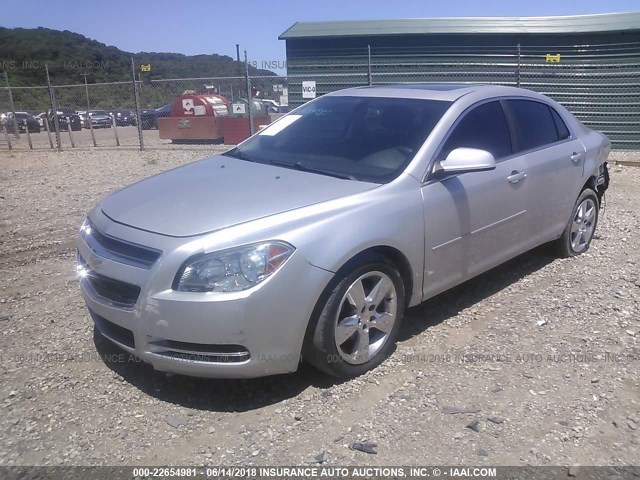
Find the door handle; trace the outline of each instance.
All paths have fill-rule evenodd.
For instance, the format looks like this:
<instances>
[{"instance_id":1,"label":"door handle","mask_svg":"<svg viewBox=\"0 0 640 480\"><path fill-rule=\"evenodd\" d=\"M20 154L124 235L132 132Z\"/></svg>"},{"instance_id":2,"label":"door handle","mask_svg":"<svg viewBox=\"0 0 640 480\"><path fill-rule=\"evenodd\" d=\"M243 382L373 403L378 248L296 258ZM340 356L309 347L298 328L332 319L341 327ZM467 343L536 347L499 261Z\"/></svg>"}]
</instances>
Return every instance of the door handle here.
<instances>
[{"instance_id":1,"label":"door handle","mask_svg":"<svg viewBox=\"0 0 640 480\"><path fill-rule=\"evenodd\" d=\"M515 184L527 177L525 172L519 172L514 170L510 173L512 174L508 176L507 179L510 183Z\"/></svg>"},{"instance_id":2,"label":"door handle","mask_svg":"<svg viewBox=\"0 0 640 480\"><path fill-rule=\"evenodd\" d=\"M579 163L581 159L582 159L584 154L582 153L574 152L570 157L571 161L575 164Z\"/></svg>"}]
</instances>

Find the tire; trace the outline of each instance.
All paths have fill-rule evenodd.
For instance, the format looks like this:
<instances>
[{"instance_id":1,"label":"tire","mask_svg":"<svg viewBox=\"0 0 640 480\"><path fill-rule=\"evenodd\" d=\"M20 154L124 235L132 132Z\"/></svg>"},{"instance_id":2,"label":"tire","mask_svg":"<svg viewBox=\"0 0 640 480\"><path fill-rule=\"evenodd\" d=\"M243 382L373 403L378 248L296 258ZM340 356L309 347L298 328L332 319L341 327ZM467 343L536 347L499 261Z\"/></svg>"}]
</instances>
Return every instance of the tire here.
<instances>
[{"instance_id":1,"label":"tire","mask_svg":"<svg viewBox=\"0 0 640 480\"><path fill-rule=\"evenodd\" d=\"M571 216L565 229L562 235L558 241L558 249L561 257L571 257L579 255L587 251L589 247L597 226L599 210L599 200L597 195L591 188L586 188L581 193L575 203Z\"/></svg>"},{"instance_id":2,"label":"tire","mask_svg":"<svg viewBox=\"0 0 640 480\"><path fill-rule=\"evenodd\" d=\"M397 268L383 256L371 255L356 262L339 272L320 297L310 323L302 355L306 361L324 372L337 377L350 378L358 376L376 367L391 354L395 347L395 342L405 308L405 289L403 280ZM377 288L381 289L378 295L373 291Z\"/></svg>"}]
</instances>

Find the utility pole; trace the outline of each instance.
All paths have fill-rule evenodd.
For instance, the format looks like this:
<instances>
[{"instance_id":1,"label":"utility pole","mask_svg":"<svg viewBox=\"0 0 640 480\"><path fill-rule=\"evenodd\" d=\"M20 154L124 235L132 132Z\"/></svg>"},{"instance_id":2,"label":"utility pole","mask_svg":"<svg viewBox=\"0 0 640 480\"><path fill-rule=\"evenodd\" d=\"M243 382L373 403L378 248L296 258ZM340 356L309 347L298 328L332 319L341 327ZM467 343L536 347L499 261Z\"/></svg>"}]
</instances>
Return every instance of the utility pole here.
<instances>
[{"instance_id":1,"label":"utility pole","mask_svg":"<svg viewBox=\"0 0 640 480\"><path fill-rule=\"evenodd\" d=\"M136 121L138 133L139 141L139 145L140 151L144 151L144 141L142 129L141 118L141 110L139 101L138 90L136 82L135 69L135 63L133 57L131 57L132 79L136 112Z\"/></svg>"},{"instance_id":2,"label":"utility pole","mask_svg":"<svg viewBox=\"0 0 640 480\"><path fill-rule=\"evenodd\" d=\"M89 116L90 104L88 86L87 77L90 73L85 73L81 74L84 78L85 89L87 106L87 111L86 118L89 124L89 126L91 134L94 147L97 147L95 136L93 129L90 114Z\"/></svg>"},{"instance_id":3,"label":"utility pole","mask_svg":"<svg viewBox=\"0 0 640 480\"><path fill-rule=\"evenodd\" d=\"M249 75L248 61L247 56L247 52L248 51L244 50L245 70L246 79L247 97L248 108L249 122L249 129L250 135L254 134L253 116L252 109L252 100L251 83Z\"/></svg>"},{"instance_id":4,"label":"utility pole","mask_svg":"<svg viewBox=\"0 0 640 480\"><path fill-rule=\"evenodd\" d=\"M6 86L9 98L10 105L11 111L13 115L13 122L15 133L16 138L19 138L19 131L15 109L12 93L9 82L7 71L6 70L3 72L5 78Z\"/></svg>"},{"instance_id":5,"label":"utility pole","mask_svg":"<svg viewBox=\"0 0 640 480\"><path fill-rule=\"evenodd\" d=\"M62 151L62 145L60 135L60 129L58 116L57 111L57 104L55 96L55 93L51 84L48 66L45 62L45 67L48 87L49 89L51 105L54 122L55 133L58 151ZM70 130L70 123L68 126Z\"/></svg>"}]
</instances>

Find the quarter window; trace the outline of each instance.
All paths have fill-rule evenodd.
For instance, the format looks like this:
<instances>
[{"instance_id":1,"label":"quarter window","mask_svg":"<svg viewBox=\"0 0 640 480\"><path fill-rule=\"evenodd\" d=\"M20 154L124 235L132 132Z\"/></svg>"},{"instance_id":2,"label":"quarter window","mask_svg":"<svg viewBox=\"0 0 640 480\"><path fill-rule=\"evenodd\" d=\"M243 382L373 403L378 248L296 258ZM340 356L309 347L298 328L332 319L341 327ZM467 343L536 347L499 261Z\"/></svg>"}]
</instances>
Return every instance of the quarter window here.
<instances>
[{"instance_id":1,"label":"quarter window","mask_svg":"<svg viewBox=\"0 0 640 480\"><path fill-rule=\"evenodd\" d=\"M441 156L443 160L453 149L462 147L482 149L491 152L496 159L510 155L512 151L512 147L508 125L502 107L498 101L492 101L476 107L464 116L454 129L444 145Z\"/></svg>"},{"instance_id":2,"label":"quarter window","mask_svg":"<svg viewBox=\"0 0 640 480\"><path fill-rule=\"evenodd\" d=\"M555 109L550 108L560 140L566 139L570 137L570 133L565 123Z\"/></svg>"},{"instance_id":3,"label":"quarter window","mask_svg":"<svg viewBox=\"0 0 640 480\"><path fill-rule=\"evenodd\" d=\"M508 108L515 127L517 142L517 151L524 151L536 148L556 142L559 140L558 130L550 109L546 104L529 100L507 100L506 104Z\"/></svg>"}]
</instances>

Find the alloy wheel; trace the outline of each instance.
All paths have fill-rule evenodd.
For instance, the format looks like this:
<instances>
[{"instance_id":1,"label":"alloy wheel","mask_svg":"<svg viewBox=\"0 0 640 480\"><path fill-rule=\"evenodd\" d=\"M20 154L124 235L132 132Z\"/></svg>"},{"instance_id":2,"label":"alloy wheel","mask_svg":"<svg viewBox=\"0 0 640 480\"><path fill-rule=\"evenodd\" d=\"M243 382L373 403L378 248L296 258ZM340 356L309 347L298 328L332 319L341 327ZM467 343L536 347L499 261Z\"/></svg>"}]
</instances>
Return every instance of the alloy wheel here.
<instances>
[{"instance_id":1,"label":"alloy wheel","mask_svg":"<svg viewBox=\"0 0 640 480\"><path fill-rule=\"evenodd\" d=\"M361 276L350 285L341 301L335 321L334 336L337 349L340 355L345 362L356 365L365 363L374 357L382 349L389 337L396 322L397 308L397 294L395 285L389 276L379 271L371 271Z\"/></svg>"},{"instance_id":2,"label":"alloy wheel","mask_svg":"<svg viewBox=\"0 0 640 480\"><path fill-rule=\"evenodd\" d=\"M579 253L586 250L593 235L595 227L596 215L596 204L592 198L586 198L581 202L576 210L571 227L571 247L574 252Z\"/></svg>"}]
</instances>

